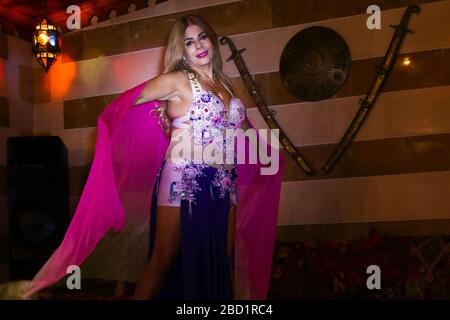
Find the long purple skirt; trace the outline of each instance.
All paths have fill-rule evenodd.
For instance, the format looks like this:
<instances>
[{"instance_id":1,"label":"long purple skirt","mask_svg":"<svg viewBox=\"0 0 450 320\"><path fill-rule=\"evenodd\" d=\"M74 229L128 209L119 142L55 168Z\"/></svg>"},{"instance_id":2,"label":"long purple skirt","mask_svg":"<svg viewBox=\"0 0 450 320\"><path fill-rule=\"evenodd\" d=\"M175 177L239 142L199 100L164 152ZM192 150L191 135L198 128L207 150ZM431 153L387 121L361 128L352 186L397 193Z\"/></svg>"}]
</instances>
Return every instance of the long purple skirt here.
<instances>
[{"instance_id":1,"label":"long purple skirt","mask_svg":"<svg viewBox=\"0 0 450 320\"><path fill-rule=\"evenodd\" d=\"M165 281L156 299L211 300L232 300L233 296L227 251L227 229L230 204L230 195L228 191L223 199L219 197L220 189L212 184L217 169L213 167L203 169L204 175L196 177L201 189L195 193L196 202L192 203L191 216L189 216L189 204L187 200L182 200L180 209L181 229L181 244L179 252L166 276ZM150 259L154 243L157 220L157 183L153 192L150 231Z\"/></svg>"}]
</instances>

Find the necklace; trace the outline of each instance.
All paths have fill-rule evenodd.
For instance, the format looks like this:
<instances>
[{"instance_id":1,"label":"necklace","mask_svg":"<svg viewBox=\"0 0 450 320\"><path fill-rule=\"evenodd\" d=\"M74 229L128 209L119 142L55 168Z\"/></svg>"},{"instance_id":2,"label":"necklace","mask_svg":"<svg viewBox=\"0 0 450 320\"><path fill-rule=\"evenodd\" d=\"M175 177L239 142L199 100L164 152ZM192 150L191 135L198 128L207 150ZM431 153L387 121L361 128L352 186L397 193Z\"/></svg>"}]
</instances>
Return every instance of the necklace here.
<instances>
[{"instance_id":1,"label":"necklace","mask_svg":"<svg viewBox=\"0 0 450 320\"><path fill-rule=\"evenodd\" d=\"M216 89L215 87L216 83L215 84L216 77L214 73L213 74L213 79L205 75L201 74L201 78L208 84L210 91L218 97L223 101L224 101L224 97L222 96L221 92Z\"/></svg>"},{"instance_id":2,"label":"necklace","mask_svg":"<svg viewBox=\"0 0 450 320\"><path fill-rule=\"evenodd\" d=\"M222 102L224 101L224 97L222 96L221 92L214 89L210 88L210 91L222 100Z\"/></svg>"}]
</instances>

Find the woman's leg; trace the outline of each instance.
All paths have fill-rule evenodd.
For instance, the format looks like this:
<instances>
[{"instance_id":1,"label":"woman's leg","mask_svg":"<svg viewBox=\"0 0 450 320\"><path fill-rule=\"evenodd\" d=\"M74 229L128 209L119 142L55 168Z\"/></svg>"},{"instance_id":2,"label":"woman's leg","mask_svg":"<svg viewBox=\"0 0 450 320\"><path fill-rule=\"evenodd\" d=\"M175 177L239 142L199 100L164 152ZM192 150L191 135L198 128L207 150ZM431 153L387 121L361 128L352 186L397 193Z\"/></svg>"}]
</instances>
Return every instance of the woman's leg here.
<instances>
[{"instance_id":1,"label":"woman's leg","mask_svg":"<svg viewBox=\"0 0 450 320\"><path fill-rule=\"evenodd\" d=\"M236 208L233 206L231 206L229 212L228 224L227 229L227 249L229 265L230 277L232 285L232 290L234 294L234 286L235 288L234 279L234 239L235 235L236 213Z\"/></svg>"},{"instance_id":2,"label":"woman's leg","mask_svg":"<svg viewBox=\"0 0 450 320\"><path fill-rule=\"evenodd\" d=\"M154 246L150 260L140 278L137 285L135 293L135 299L142 300L154 298L164 283L165 276L178 252L180 245L180 235L181 231L180 220L180 207L168 206L157 206L157 216Z\"/></svg>"}]
</instances>

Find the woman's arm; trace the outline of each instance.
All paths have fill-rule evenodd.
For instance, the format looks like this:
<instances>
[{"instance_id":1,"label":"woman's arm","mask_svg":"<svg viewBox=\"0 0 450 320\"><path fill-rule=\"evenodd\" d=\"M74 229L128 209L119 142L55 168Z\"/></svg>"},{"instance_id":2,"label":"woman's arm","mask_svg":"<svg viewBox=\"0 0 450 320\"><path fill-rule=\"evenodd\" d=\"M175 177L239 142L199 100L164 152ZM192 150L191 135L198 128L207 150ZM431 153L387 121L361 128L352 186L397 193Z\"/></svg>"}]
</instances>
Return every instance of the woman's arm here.
<instances>
[{"instance_id":1,"label":"woman's arm","mask_svg":"<svg viewBox=\"0 0 450 320\"><path fill-rule=\"evenodd\" d=\"M182 73L178 72L172 72L170 73L162 74L148 81L147 82L144 88L135 102L135 106L149 101L156 100L169 100L173 99L179 95L179 87L182 80Z\"/></svg>"}]
</instances>

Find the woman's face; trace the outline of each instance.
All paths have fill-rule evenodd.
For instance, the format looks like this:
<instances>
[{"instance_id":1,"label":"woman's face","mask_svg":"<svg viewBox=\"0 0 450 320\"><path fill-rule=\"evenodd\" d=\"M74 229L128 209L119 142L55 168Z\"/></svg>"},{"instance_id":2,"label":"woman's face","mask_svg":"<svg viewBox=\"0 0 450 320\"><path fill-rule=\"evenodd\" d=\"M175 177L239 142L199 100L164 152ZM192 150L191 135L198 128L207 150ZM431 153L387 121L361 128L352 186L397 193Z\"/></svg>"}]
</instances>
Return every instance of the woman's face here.
<instances>
[{"instance_id":1,"label":"woman's face","mask_svg":"<svg viewBox=\"0 0 450 320\"><path fill-rule=\"evenodd\" d=\"M213 43L206 34L199 26L195 25L190 25L185 29L184 51L189 64L194 67L201 67L210 64L212 60L214 52Z\"/></svg>"}]
</instances>

